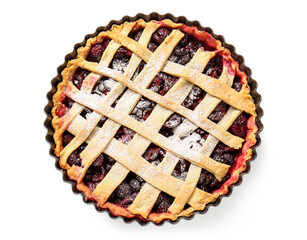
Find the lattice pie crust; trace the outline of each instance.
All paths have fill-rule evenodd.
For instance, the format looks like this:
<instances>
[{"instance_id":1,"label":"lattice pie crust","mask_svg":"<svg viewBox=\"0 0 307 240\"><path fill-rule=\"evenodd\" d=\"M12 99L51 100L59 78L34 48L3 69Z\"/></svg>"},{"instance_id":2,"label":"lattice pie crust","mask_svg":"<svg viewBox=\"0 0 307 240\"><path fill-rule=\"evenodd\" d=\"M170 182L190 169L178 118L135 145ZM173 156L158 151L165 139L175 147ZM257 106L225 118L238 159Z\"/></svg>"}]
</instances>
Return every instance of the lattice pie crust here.
<instances>
[{"instance_id":1,"label":"lattice pie crust","mask_svg":"<svg viewBox=\"0 0 307 240\"><path fill-rule=\"evenodd\" d=\"M240 93L231 88L234 77L230 69L236 70L239 64L233 64L230 68L224 67L219 79L212 78L202 73L209 61L218 52L229 51L221 46L220 42L216 41L218 51L206 51L199 49L189 63L185 66L169 61L168 58L184 34L178 29L188 29L197 35L200 31L193 27L188 28L182 24L176 24L169 20L159 22L139 20L135 22L126 22L119 26L113 26L110 31L102 32L96 37L88 40L86 46L78 49L78 57L68 63L62 74L63 81L58 85L58 90L53 98L54 108L52 109L53 119L52 123L55 130L54 138L56 143L55 154L60 157L60 166L67 171L69 177L77 182L77 189L85 193L87 199L95 200L101 208L107 208L115 215L121 215L129 218L138 217L144 220L159 222L165 219L175 220L180 216L188 216L195 210L203 210L207 203L215 201L218 197L228 192L228 186L237 181L240 172L244 171L247 162L251 157L251 148L255 143L255 133L257 129L255 123L256 111L245 76L242 88ZM237 160L237 164L231 172L231 177L220 190L210 193L201 190L196 187L202 168L210 172L220 181L229 171L229 166L213 160L210 156L219 141L235 149L242 149L242 154ZM125 209L107 201L112 192L121 184L130 171L142 177L146 182L131 205ZM116 160L115 164L104 178L92 192L82 181L87 169L102 152ZM152 91L147 88L153 79L160 71L180 78L164 97ZM198 128L205 130L210 135L201 148L196 150L188 148L181 143L180 136ZM146 121L140 122L128 116L142 96L157 103L153 111ZM121 45L133 52L124 74L108 67L114 55ZM249 131L245 140L226 131L243 111L251 115L248 123ZM158 133L164 123L174 112L179 114L185 118L181 127L171 139ZM195 84L208 93L195 110L191 110L181 105ZM152 142L167 151L163 161L156 167L141 156ZM147 46L154 32L162 25L174 30L154 52L148 51ZM99 97L91 93L94 85L102 76L106 76L117 81L111 91L104 97ZM90 62L85 60L91 46L96 43L101 42L106 38L112 39L102 56L99 63ZM161 190L175 198L167 213L151 213L151 210ZM222 100L231 106L225 116L216 124L207 118ZM191 162L185 182L171 175L180 158ZM122 125L136 132L135 136L127 146L114 138L115 134ZM86 77L80 91L72 83L72 77L78 66L92 72ZM80 155L82 162L82 166L69 166L67 162L68 157L83 143L88 143ZM71 109L61 118L56 115L56 111L63 106L62 101L64 95L75 101ZM128 37L129 32L136 28L141 26L144 30L138 42ZM67 130L76 137L63 149L62 143L62 133ZM93 111L88 118L83 118L80 114L86 106ZM142 60L146 62L144 69L136 76L133 75ZM108 117L102 127L97 127L98 123L103 116ZM114 108L110 106L124 92ZM187 203L189 207L185 208Z\"/></svg>"}]
</instances>

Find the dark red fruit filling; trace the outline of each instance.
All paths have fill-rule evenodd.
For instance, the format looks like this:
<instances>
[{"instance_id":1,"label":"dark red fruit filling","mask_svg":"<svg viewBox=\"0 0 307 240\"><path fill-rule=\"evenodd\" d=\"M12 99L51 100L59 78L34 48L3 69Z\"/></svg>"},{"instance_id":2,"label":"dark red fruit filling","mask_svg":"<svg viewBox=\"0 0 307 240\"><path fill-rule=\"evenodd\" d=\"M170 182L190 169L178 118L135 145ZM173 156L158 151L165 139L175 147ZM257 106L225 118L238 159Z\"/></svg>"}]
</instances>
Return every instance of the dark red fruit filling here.
<instances>
[{"instance_id":1,"label":"dark red fruit filling","mask_svg":"<svg viewBox=\"0 0 307 240\"><path fill-rule=\"evenodd\" d=\"M156 201L154 206L151 212L156 213L163 213L167 212L168 208L170 207L174 200L174 197L171 196L163 192L161 192L158 197L157 201Z\"/></svg>"},{"instance_id":2,"label":"dark red fruit filling","mask_svg":"<svg viewBox=\"0 0 307 240\"><path fill-rule=\"evenodd\" d=\"M63 134L62 139L62 144L64 148L66 146L73 140L74 136L72 134L67 131L66 130Z\"/></svg>"},{"instance_id":3,"label":"dark red fruit filling","mask_svg":"<svg viewBox=\"0 0 307 240\"><path fill-rule=\"evenodd\" d=\"M150 144L150 145L147 149L143 155L143 156L147 161L156 166L158 166L160 164L164 157L166 152L165 150L154 144Z\"/></svg>"},{"instance_id":4,"label":"dark red fruit filling","mask_svg":"<svg viewBox=\"0 0 307 240\"><path fill-rule=\"evenodd\" d=\"M142 34L144 29L137 29L139 30L131 31L128 36L129 37L135 40L135 41L139 41L140 38Z\"/></svg>"},{"instance_id":5,"label":"dark red fruit filling","mask_svg":"<svg viewBox=\"0 0 307 240\"><path fill-rule=\"evenodd\" d=\"M80 157L80 153L85 149L86 145L87 144L83 144L75 150L69 157L67 161L67 163L71 166L75 165L77 166L81 166L82 159Z\"/></svg>"},{"instance_id":6,"label":"dark red fruit filling","mask_svg":"<svg viewBox=\"0 0 307 240\"><path fill-rule=\"evenodd\" d=\"M81 166L81 161L82 161L80 157L80 153L85 149L86 145L87 144L83 144L79 147L68 157L67 162L70 166L76 165L77 166ZM62 136L62 146L65 147L73 140L74 136L70 133L67 131L65 131Z\"/></svg>"},{"instance_id":7,"label":"dark red fruit filling","mask_svg":"<svg viewBox=\"0 0 307 240\"><path fill-rule=\"evenodd\" d=\"M182 159L180 159L173 172L172 175L173 176L184 181L186 178L190 164L190 162L186 160Z\"/></svg>"},{"instance_id":8,"label":"dark red fruit filling","mask_svg":"<svg viewBox=\"0 0 307 240\"><path fill-rule=\"evenodd\" d=\"M127 66L132 55L132 52L126 48L122 46L116 52L109 66L109 67L122 73L124 72ZM107 77L103 76L97 81L97 82L93 88L92 93L100 95L100 96L107 95L111 90L116 83L116 81ZM110 39L106 39L101 43L100 43L93 45L92 46L89 52L87 59L89 61L95 62L99 62L101 58L103 53L107 47L110 41ZM80 89L81 86L86 75L85 74L81 75L77 70L74 75L76 75L77 80L75 85Z\"/></svg>"},{"instance_id":9,"label":"dark red fruit filling","mask_svg":"<svg viewBox=\"0 0 307 240\"><path fill-rule=\"evenodd\" d=\"M228 110L229 109L229 105L222 101L216 106L216 107L211 114L210 114L208 118L212 121L216 123L218 123L224 116Z\"/></svg>"},{"instance_id":10,"label":"dark red fruit filling","mask_svg":"<svg viewBox=\"0 0 307 240\"><path fill-rule=\"evenodd\" d=\"M198 40L193 36L186 33L184 33L184 37L180 40L179 44L175 47L169 59L169 60L177 63L182 65L186 65L192 58L196 52L199 48L202 48L207 51L211 51L215 50L203 42Z\"/></svg>"},{"instance_id":11,"label":"dark red fruit filling","mask_svg":"<svg viewBox=\"0 0 307 240\"><path fill-rule=\"evenodd\" d=\"M110 89L108 90L105 85L104 83L108 78L104 76L102 76L96 83L93 88L92 90L92 94L97 94L101 96L106 95L107 95L110 90Z\"/></svg>"},{"instance_id":12,"label":"dark red fruit filling","mask_svg":"<svg viewBox=\"0 0 307 240\"><path fill-rule=\"evenodd\" d=\"M124 47L120 47L117 51L109 66L109 67L122 73L124 73L125 70L128 64L131 57L132 53L131 51ZM116 81L110 78L103 76L97 82L93 88L92 93L97 94L101 96L106 95L109 93L116 83Z\"/></svg>"},{"instance_id":13,"label":"dark red fruit filling","mask_svg":"<svg viewBox=\"0 0 307 240\"><path fill-rule=\"evenodd\" d=\"M173 129L179 125L182 121L183 120L181 116L179 114L173 113L175 114L172 114L164 124L163 126L164 128Z\"/></svg>"},{"instance_id":14,"label":"dark red fruit filling","mask_svg":"<svg viewBox=\"0 0 307 240\"><path fill-rule=\"evenodd\" d=\"M116 139L121 142L125 144L129 144L133 137L134 137L135 133L134 131L126 127L122 126L121 126L119 130L117 132L115 136L115 140Z\"/></svg>"},{"instance_id":15,"label":"dark red fruit filling","mask_svg":"<svg viewBox=\"0 0 307 240\"><path fill-rule=\"evenodd\" d=\"M149 116L151 113L153 109L156 105L155 103L151 101L146 98L142 97L136 105L132 112L131 112L130 116L137 120L141 122L145 121Z\"/></svg>"},{"instance_id":16,"label":"dark red fruit filling","mask_svg":"<svg viewBox=\"0 0 307 240\"><path fill-rule=\"evenodd\" d=\"M216 178L215 178L213 174L204 169L202 169L199 180L197 186L198 188L202 190L210 193L214 191L216 189L220 188L220 186L230 177L225 178L224 177L220 183Z\"/></svg>"},{"instance_id":17,"label":"dark red fruit filling","mask_svg":"<svg viewBox=\"0 0 307 240\"><path fill-rule=\"evenodd\" d=\"M181 124L183 120L183 117L176 113L173 113L163 125L159 132L161 134L165 136L165 137L169 137L169 136L173 135L173 129Z\"/></svg>"},{"instance_id":18,"label":"dark red fruit filling","mask_svg":"<svg viewBox=\"0 0 307 240\"><path fill-rule=\"evenodd\" d=\"M132 56L132 52L126 48L122 46L117 50L117 51L114 57L118 59L120 59L127 58Z\"/></svg>"},{"instance_id":19,"label":"dark red fruit filling","mask_svg":"<svg viewBox=\"0 0 307 240\"><path fill-rule=\"evenodd\" d=\"M99 62L104 52L110 41L110 39L105 39L102 43L98 43L94 45L92 45L87 57L87 61L94 62Z\"/></svg>"},{"instance_id":20,"label":"dark red fruit filling","mask_svg":"<svg viewBox=\"0 0 307 240\"><path fill-rule=\"evenodd\" d=\"M223 70L223 60L222 56L218 55L215 55L209 62L206 67L204 71L205 74L211 77L216 78L218 79L221 75Z\"/></svg>"},{"instance_id":21,"label":"dark red fruit filling","mask_svg":"<svg viewBox=\"0 0 307 240\"><path fill-rule=\"evenodd\" d=\"M155 77L151 83L148 88L149 89L163 96L167 93L170 88L178 81L178 78L167 74L165 73L158 73Z\"/></svg>"},{"instance_id":22,"label":"dark red fruit filling","mask_svg":"<svg viewBox=\"0 0 307 240\"><path fill-rule=\"evenodd\" d=\"M240 150L233 149L220 142L219 142L210 157L217 161L228 165L233 166L233 165ZM221 187L224 182L229 179L228 173L220 182L215 178L213 174L204 169L203 168L197 185L200 189L210 193L217 189ZM177 165L172 175L182 180L186 178L190 164L190 163L185 160L181 159ZM199 134L202 138L206 139L209 134L201 129L197 129L195 132Z\"/></svg>"},{"instance_id":23,"label":"dark red fruit filling","mask_svg":"<svg viewBox=\"0 0 307 240\"><path fill-rule=\"evenodd\" d=\"M62 117L67 113L67 109L63 107L60 108L56 110L56 115L61 118Z\"/></svg>"},{"instance_id":24,"label":"dark red fruit filling","mask_svg":"<svg viewBox=\"0 0 307 240\"><path fill-rule=\"evenodd\" d=\"M232 166L236 157L237 152L240 151L227 146L224 144L220 142L219 142L215 148L212 154L211 153L211 158L212 158L217 161L222 163L225 164Z\"/></svg>"},{"instance_id":25,"label":"dark red fruit filling","mask_svg":"<svg viewBox=\"0 0 307 240\"><path fill-rule=\"evenodd\" d=\"M143 179L131 172L130 172L126 178L116 189L111 195L108 200L108 202L114 203L119 206L125 208L129 207L134 200L137 195L142 187L145 183Z\"/></svg>"},{"instance_id":26,"label":"dark red fruit filling","mask_svg":"<svg viewBox=\"0 0 307 240\"><path fill-rule=\"evenodd\" d=\"M109 67L122 73L124 72L127 66L132 55L132 53L130 50L123 46L121 46L116 52Z\"/></svg>"},{"instance_id":27,"label":"dark red fruit filling","mask_svg":"<svg viewBox=\"0 0 307 240\"><path fill-rule=\"evenodd\" d=\"M220 142L219 142L210 157L217 161L231 166L233 165L237 155L240 150L236 150L229 147ZM214 175L207 171L203 169L202 170L197 186L197 187L207 192L211 192L219 188L229 177L228 175L219 182L214 176ZM180 159L173 172L172 175L178 179L185 180L191 163L183 159ZM199 128L193 132L199 134L201 139L207 139L208 133L203 130ZM197 140L198 144L200 144L202 140ZM184 142L184 137L183 140Z\"/></svg>"},{"instance_id":28,"label":"dark red fruit filling","mask_svg":"<svg viewBox=\"0 0 307 240\"><path fill-rule=\"evenodd\" d=\"M219 142L210 157L217 161L231 166L233 165L237 155L240 150L236 150L229 147L220 142ZM230 177L227 174L220 182L216 179L214 175L204 169L202 169L200 177L197 186L199 188L202 190L210 193L217 189L221 187L224 182ZM190 163L184 160L180 160L175 169L172 175L178 178L184 180L187 175L188 170ZM205 138L209 135L203 131L199 129L195 131Z\"/></svg>"},{"instance_id":29,"label":"dark red fruit filling","mask_svg":"<svg viewBox=\"0 0 307 240\"><path fill-rule=\"evenodd\" d=\"M70 109L73 105L74 101L71 99L65 96L63 100L62 99L62 103L65 107L62 106L56 110L56 115L61 118L62 117L67 113L68 109Z\"/></svg>"},{"instance_id":30,"label":"dark red fruit filling","mask_svg":"<svg viewBox=\"0 0 307 240\"><path fill-rule=\"evenodd\" d=\"M77 166L81 166L81 162L80 153L85 149L86 145L87 144L83 144L78 148L71 154L67 160L67 163L71 166L75 165ZM64 148L66 146L73 140L74 136L67 131L66 130L63 134L62 139L62 144Z\"/></svg>"},{"instance_id":31,"label":"dark red fruit filling","mask_svg":"<svg viewBox=\"0 0 307 240\"><path fill-rule=\"evenodd\" d=\"M202 139L206 140L209 134L207 132L200 128L199 128L195 130L195 133L199 134Z\"/></svg>"},{"instance_id":32,"label":"dark red fruit filling","mask_svg":"<svg viewBox=\"0 0 307 240\"><path fill-rule=\"evenodd\" d=\"M180 64L183 65L187 64L191 59L199 48L203 48L207 51L211 51L215 50L203 42L198 40L193 36L189 34L185 33L184 32L184 37L180 40L179 44L175 48L172 53L169 59L169 60ZM164 41L167 36L169 36L172 30L166 27L161 27L153 34L151 39L147 47L150 51L154 52L160 44ZM141 30L135 31L129 34L129 37L133 38L134 40L138 41L143 31L142 28Z\"/></svg>"},{"instance_id":33,"label":"dark red fruit filling","mask_svg":"<svg viewBox=\"0 0 307 240\"><path fill-rule=\"evenodd\" d=\"M80 90L84 80L86 77L86 76L90 74L90 71L80 68L77 68L73 75L72 81L75 86Z\"/></svg>"},{"instance_id":34,"label":"dark red fruit filling","mask_svg":"<svg viewBox=\"0 0 307 240\"><path fill-rule=\"evenodd\" d=\"M244 113L238 116L238 117L234 122L230 128L230 132L239 137L244 138L246 137L248 130L247 126L247 122L250 116L248 114Z\"/></svg>"},{"instance_id":35,"label":"dark red fruit filling","mask_svg":"<svg viewBox=\"0 0 307 240\"><path fill-rule=\"evenodd\" d=\"M69 157L67 161L70 166L76 165L77 166L81 166L81 161L82 161L80 157L80 153L84 150L84 147L80 147L72 153Z\"/></svg>"},{"instance_id":36,"label":"dark red fruit filling","mask_svg":"<svg viewBox=\"0 0 307 240\"><path fill-rule=\"evenodd\" d=\"M235 76L234 81L232 87L233 88L237 91L239 92L240 91L242 87L241 78L239 76Z\"/></svg>"},{"instance_id":37,"label":"dark red fruit filling","mask_svg":"<svg viewBox=\"0 0 307 240\"><path fill-rule=\"evenodd\" d=\"M114 159L102 153L97 158L87 170L83 180L84 183L93 191L96 187L104 178L110 170L115 163Z\"/></svg>"},{"instance_id":38,"label":"dark red fruit filling","mask_svg":"<svg viewBox=\"0 0 307 240\"><path fill-rule=\"evenodd\" d=\"M158 45L152 42L151 41L148 45L148 49L152 52L153 52L157 49Z\"/></svg>"},{"instance_id":39,"label":"dark red fruit filling","mask_svg":"<svg viewBox=\"0 0 307 240\"><path fill-rule=\"evenodd\" d=\"M76 102L71 99L67 97L65 97L65 98L62 102L66 107L70 109L73 105L74 102Z\"/></svg>"},{"instance_id":40,"label":"dark red fruit filling","mask_svg":"<svg viewBox=\"0 0 307 240\"><path fill-rule=\"evenodd\" d=\"M207 93L200 88L196 86L194 86L191 91L182 104L183 106L192 110L194 110L198 105L204 98L206 94Z\"/></svg>"},{"instance_id":41,"label":"dark red fruit filling","mask_svg":"<svg viewBox=\"0 0 307 240\"><path fill-rule=\"evenodd\" d=\"M160 45L165 39L169 34L170 36L171 31L170 29L165 27L162 27L160 28L153 34L152 39L156 44Z\"/></svg>"}]
</instances>

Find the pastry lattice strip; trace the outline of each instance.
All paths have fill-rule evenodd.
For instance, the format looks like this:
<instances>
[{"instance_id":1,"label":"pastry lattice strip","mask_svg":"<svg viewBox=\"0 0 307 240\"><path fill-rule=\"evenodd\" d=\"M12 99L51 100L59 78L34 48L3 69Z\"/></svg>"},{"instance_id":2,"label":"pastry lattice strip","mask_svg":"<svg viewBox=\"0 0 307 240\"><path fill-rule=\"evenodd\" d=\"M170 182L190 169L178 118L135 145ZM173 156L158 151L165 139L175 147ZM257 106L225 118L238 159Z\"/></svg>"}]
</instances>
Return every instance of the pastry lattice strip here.
<instances>
[{"instance_id":1,"label":"pastry lattice strip","mask_svg":"<svg viewBox=\"0 0 307 240\"><path fill-rule=\"evenodd\" d=\"M233 148L238 149L242 146L243 139L235 136L230 133L205 117L201 113L193 111L170 99L164 96L162 96L148 89L142 88L141 85L131 81L127 79L116 71L105 68L98 73L104 75L105 75L114 79L123 84L133 91L141 95L158 104L179 114L192 122L196 125L213 135L220 140L220 141ZM85 65L83 67L89 70L94 70ZM95 102L94 97L91 97L91 102ZM70 87L74 88L72 83L70 83ZM72 93L66 92L67 95ZM69 87L69 92L71 90Z\"/></svg>"},{"instance_id":2,"label":"pastry lattice strip","mask_svg":"<svg viewBox=\"0 0 307 240\"><path fill-rule=\"evenodd\" d=\"M87 126L79 134L79 136L76 136L70 144L62 151L61 156L60 165L65 166L68 156L78 147L82 144L91 132L101 118L103 116L94 111L90 116L90 120ZM117 50L121 46L117 43L113 41L110 42L105 51L99 64L99 66L108 66L112 60ZM104 98L105 104L111 105L118 98L120 94L124 91L125 87L118 83L113 87L111 92ZM124 75L128 77L126 78L131 78L141 61L141 60L137 55L133 54L130 60ZM139 41L144 45L148 45L151 35L157 28L156 24L148 24L144 30L145 35L144 33L141 37ZM83 107L81 108L79 104L75 103L69 113L65 115L63 120L70 123L75 116L82 111ZM110 133L110 140L116 132L119 129L120 125L108 119L103 128L103 130L113 129L113 135L108 131L105 132ZM86 81L82 84L87 86L91 89L94 85L98 79L92 79L91 74L84 80ZM127 106L127 104L122 104L127 102L128 97L124 102L125 97L123 97L121 104L118 104L117 108L122 111L126 111L126 109L131 109L131 106ZM122 32L127 35L130 31L134 25L133 23L131 24L125 24L123 27ZM73 114L76 107L79 107L79 111L77 114ZM84 169L84 173L91 163L90 161ZM70 117L70 119L65 119L66 115ZM134 105L132 101L130 105ZM84 153L89 152L89 149ZM128 94L130 93L126 93L125 96ZM87 94L89 92L84 92Z\"/></svg>"},{"instance_id":3,"label":"pastry lattice strip","mask_svg":"<svg viewBox=\"0 0 307 240\"><path fill-rule=\"evenodd\" d=\"M114 159L118 159L120 157L118 156L114 156L114 153L116 153L116 151L113 151L113 154L112 152L108 152L108 149L112 149L112 144L111 142L105 152L110 155L114 157L116 158ZM144 175L139 173L139 175L143 177L144 179L148 180L148 176L146 179L146 174L144 177ZM208 195L208 194L201 191L198 191L198 192L203 194ZM170 194L174 196L174 193L169 192ZM135 164L137 165L133 165L133 166L137 166L141 164ZM116 168L114 165L112 169L116 169ZM202 202L198 200L197 200L196 202ZM110 175L108 174L105 179ZM195 206L195 203L194 205L192 201L192 205ZM162 125L164 122L163 120ZM71 128L74 129L74 128L75 127ZM114 142L116 142L115 139ZM129 167L132 168L132 166ZM118 170L117 173L118 175ZM99 187L98 185L97 188ZM96 142L95 140L94 142ZM135 170L134 172L136 172ZM203 196L202 198L204 198ZM113 143L113 140L112 141ZM150 183L150 180L149 181ZM210 194L209 195L210 197Z\"/></svg>"},{"instance_id":4,"label":"pastry lattice strip","mask_svg":"<svg viewBox=\"0 0 307 240\"><path fill-rule=\"evenodd\" d=\"M255 106L250 95L249 96L249 91L244 85L239 93L225 83L217 79L213 78L193 69L188 68L179 64L169 61L167 61L161 71L174 76L183 78L199 87L211 95L216 97L220 99L229 105L235 108L248 113L255 116ZM71 63L78 65L78 66L99 74L108 76L112 78L117 79L122 83L129 84L126 79L121 77L121 76L118 72L111 69L99 66L97 63L89 62L82 58L71 60ZM140 57L146 62L148 60L143 53ZM130 47L129 49L133 51L137 49ZM150 57L154 54L147 49L150 53ZM138 45L136 47L140 45L137 41ZM133 84L129 85L133 87Z\"/></svg>"},{"instance_id":5,"label":"pastry lattice strip","mask_svg":"<svg viewBox=\"0 0 307 240\"><path fill-rule=\"evenodd\" d=\"M177 77L181 77L188 81L189 81L201 88L207 93L220 99L231 106L242 111L244 111L252 115L255 115L255 106L249 92L244 85L239 93L230 86L225 83L214 78L208 76L194 69L188 68L179 64L169 61L167 61L162 71L166 73ZM113 31L109 33L109 37L126 47L143 59L146 63L151 58L152 52L137 42L121 33L120 31ZM99 67L97 70L99 71Z\"/></svg>"},{"instance_id":6,"label":"pastry lattice strip","mask_svg":"<svg viewBox=\"0 0 307 240\"><path fill-rule=\"evenodd\" d=\"M87 138L102 117L99 113L93 112L90 116L90 121L88 125L81 131L75 137L60 153L60 166L65 167L68 158L74 150L78 148ZM63 123L59 133L62 134L77 115L81 113L85 106L78 104L76 101L66 115L61 119ZM102 57L99 64L108 66L112 60L114 55L120 46L121 45L115 42L116 41L111 41L109 44ZM95 84L101 77L101 75L93 73L90 73L85 79L83 85L82 83L81 91L87 94L90 94L92 89ZM114 87L106 99L106 102L113 103L116 99L121 93L125 89L119 84L115 87ZM122 33L128 35L134 25L129 25L124 25ZM134 72L128 71L126 73L127 76L131 76ZM130 62L138 61L139 59L135 54L132 58L138 58Z\"/></svg>"},{"instance_id":7,"label":"pastry lattice strip","mask_svg":"<svg viewBox=\"0 0 307 240\"><path fill-rule=\"evenodd\" d=\"M124 125L149 139L157 145L159 145L163 148L202 167L213 173L219 180L225 175L228 170L229 166L217 162L204 155L201 155L196 152L190 151L191 153L187 154L188 150L179 146L174 146L170 140L151 130L151 128L116 110L108 106L103 102L95 101L94 97L90 97L90 95L77 91L75 87L72 85L68 87L69 91L64 92L67 96L80 103ZM148 81L145 86L146 87L161 69L175 46L176 46L183 34L178 31L174 31L169 37L169 41L165 41L165 46L161 45L155 52L153 56L142 72L136 77L135 82L140 79L144 81ZM82 170L85 172L89 166L101 152L95 151L98 147L94 145L94 149L88 146L81 154L82 162L86 167ZM160 66L155 62L162 57L160 55L164 56L165 60L160 62ZM165 55L166 50L168 50L168 55ZM147 65L148 67L149 71L146 70ZM172 43L172 47L168 46ZM95 123L100 119L96 119ZM103 125L102 129L106 127ZM92 127L92 124L88 125ZM106 128L110 130L110 127ZM100 143L102 141L96 141Z\"/></svg>"},{"instance_id":8,"label":"pastry lattice strip","mask_svg":"<svg viewBox=\"0 0 307 240\"><path fill-rule=\"evenodd\" d=\"M96 113L95 112L95 114L96 114ZM92 115L93 115L93 114L92 113ZM107 177L107 176L106 175L106 177Z\"/></svg>"},{"instance_id":9,"label":"pastry lattice strip","mask_svg":"<svg viewBox=\"0 0 307 240\"><path fill-rule=\"evenodd\" d=\"M195 189L199 179L202 169L192 163L189 168L187 176L183 187L178 194L169 209L170 213L177 214L182 211L189 198L193 193ZM204 117L208 117L214 109L221 101L221 100L212 96L207 94L204 99L195 109L195 111L199 111L203 113ZM218 124L226 130L230 127L233 122L239 115L242 112L230 107L225 116L220 120ZM202 153L206 155L210 156L219 142L219 140L210 134L209 135L205 142L200 151ZM231 86L232 85L234 76L230 76L225 68L219 80L224 81ZM196 130L197 126L191 123L188 123L189 128L190 132Z\"/></svg>"},{"instance_id":10,"label":"pastry lattice strip","mask_svg":"<svg viewBox=\"0 0 307 240\"><path fill-rule=\"evenodd\" d=\"M175 197L183 186L184 183L185 182L172 176L166 174L161 171L156 167L152 165L133 149L117 140L113 138L106 149L103 152L110 156L119 159L122 163L116 162L104 179L109 176L112 169L117 170L117 175L119 178L122 174L126 174L126 171L130 171L128 167L134 170L134 172L157 188ZM207 203L213 200L214 196L211 194L203 191L199 189L195 189L193 196L189 199L188 203L195 208L200 208L200 205L204 206ZM80 130L85 126L86 126L87 122L83 117L77 116L68 129L73 135L77 135ZM93 132L93 136L88 138L86 141L88 143L92 141L100 128L96 127ZM169 190L167 185L165 185L165 181L161 179L156 179L157 174L167 179L170 186ZM104 201L100 201L101 195L97 195L99 204L102 205L107 199ZM123 149L125 155L120 154L117 149ZM112 192L116 189L112 187ZM127 158L132 161L126 161ZM107 187L104 191L108 191ZM127 167L125 168L123 164ZM97 189L98 185L95 190Z\"/></svg>"},{"instance_id":11,"label":"pastry lattice strip","mask_svg":"<svg viewBox=\"0 0 307 240\"><path fill-rule=\"evenodd\" d=\"M150 211L157 199L160 192L159 189L154 188L149 184L145 184L140 191L133 203L129 206L128 210L135 214L139 214L146 219ZM200 172L199 174L191 175L191 170L195 168L200 170L202 169L191 164L187 178L186 178L184 186L176 197L172 205L170 206L169 211L177 215L181 211L182 211L186 203L194 191L199 178ZM205 97L195 109L194 111L204 112L204 117L208 117L221 100L213 102L209 97L216 99L208 94ZM171 175L180 158L177 157L168 153L167 153L165 157L159 166L165 172ZM186 136L190 132L192 132L197 129L197 126L185 119L182 124L178 126L179 128L183 126L183 131L179 134L175 132L174 136L172 140L181 142L180 137ZM228 79L233 79L233 76L230 76L226 68L224 68L222 74L220 78L221 81L232 81ZM208 156L212 155L210 151L204 151L205 145L202 152ZM212 152L216 145L210 145L213 147ZM201 208L195 210L200 210L204 206L200 206ZM205 68L206 64L204 65L202 70ZM192 87L194 86L187 82ZM208 141L207 139L205 143ZM180 80L184 81L183 79Z\"/></svg>"},{"instance_id":12,"label":"pastry lattice strip","mask_svg":"<svg viewBox=\"0 0 307 240\"><path fill-rule=\"evenodd\" d=\"M109 196L115 189L125 178L128 175L129 171L125 171L116 163L102 182L98 185L94 191L94 193L98 198L99 196L101 203L107 200ZM153 128L158 132L164 123L172 113L171 111L158 105L156 106L151 114L145 122ZM193 85L187 82L182 79L179 79L176 84L172 87L166 95L166 97L170 96L176 101L183 102L185 98L189 93L193 86ZM151 142L136 134L129 144L131 146L141 154L147 149ZM205 66L209 61L214 54L214 53L205 52L198 51L190 63L192 65L202 60ZM161 168L162 165L160 164L157 168ZM178 94L174 94L175 91ZM108 191L105 190L108 189Z\"/></svg>"},{"instance_id":13,"label":"pastry lattice strip","mask_svg":"<svg viewBox=\"0 0 307 240\"><path fill-rule=\"evenodd\" d=\"M82 104L107 117L117 122L122 125L131 129L140 135L146 138L155 144L166 150L170 151L175 155L185 159L201 167L206 169L214 174L218 180L221 180L223 176L225 176L229 168L229 166L215 161L207 156L199 153L188 148L179 143L174 145L172 140L163 136L146 124L140 122L131 117L127 114L125 114L111 107L104 104L104 102L96 101L88 95L82 94L78 94L77 89L72 87L72 91L64 93L75 101ZM86 149L81 153L81 157L84 163L86 163L89 155Z\"/></svg>"},{"instance_id":14,"label":"pastry lattice strip","mask_svg":"<svg viewBox=\"0 0 307 240\"><path fill-rule=\"evenodd\" d=\"M110 146L112 146L107 148L114 150L110 152L110 150L107 150L104 152L111 156L115 158L115 159L119 159L119 156L118 155L114 155L114 153L116 153L115 149L117 148L115 147L116 148L113 147L114 143L112 145L110 142ZM119 173L121 173L120 169L119 169L115 167L111 168L114 169L116 178L117 180L118 178ZM146 178L146 174L145 177L141 174L138 175L142 176L142 177L147 180ZM96 189L98 189L93 192L95 193L99 188L99 184ZM110 173L109 173L105 179L110 176ZM209 200L212 198L207 198L207 200ZM114 178L113 181L116 181ZM108 183L111 181L107 181ZM113 188L111 192L114 190ZM125 176L127 175L125 174L124 174ZM109 186L109 184L106 185ZM172 196L174 195L172 194L171 194ZM131 170L131 165L130 168ZM203 203L204 204L207 202ZM195 207L197 206L192 206ZM134 172L136 172L135 170ZM97 192L96 193L97 195Z\"/></svg>"}]
</instances>

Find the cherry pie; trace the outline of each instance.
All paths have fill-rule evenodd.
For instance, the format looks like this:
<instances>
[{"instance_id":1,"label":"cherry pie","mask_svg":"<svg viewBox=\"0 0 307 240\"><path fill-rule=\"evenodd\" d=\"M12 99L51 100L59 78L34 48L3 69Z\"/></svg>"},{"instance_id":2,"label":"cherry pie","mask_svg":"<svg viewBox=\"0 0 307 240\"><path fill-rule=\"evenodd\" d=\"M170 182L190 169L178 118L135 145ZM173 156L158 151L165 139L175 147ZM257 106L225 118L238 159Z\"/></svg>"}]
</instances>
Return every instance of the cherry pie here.
<instances>
[{"instance_id":1,"label":"cherry pie","mask_svg":"<svg viewBox=\"0 0 307 240\"><path fill-rule=\"evenodd\" d=\"M239 69L239 63L233 59L229 50L223 47L220 41L215 39L207 31L201 31L196 27L174 22L168 19L148 22L141 19L133 22L125 22L120 25L113 25L109 31L102 31L95 37L88 39L84 47L78 48L78 57L70 61L62 72L62 78L53 97L52 124L54 129L55 153L59 158L59 164L67 173L68 177L76 182L76 188L85 195L87 201L94 201L100 209L107 209L115 216L122 216L129 219L137 218L144 222L151 221L158 223L166 219L175 220L181 216L189 216L195 211L204 209L207 204L215 201L218 197L227 193L229 187L239 179L239 174L246 169L246 164L252 155L252 148L256 143L256 134L258 130L255 120L257 114L245 73Z\"/></svg>"}]
</instances>

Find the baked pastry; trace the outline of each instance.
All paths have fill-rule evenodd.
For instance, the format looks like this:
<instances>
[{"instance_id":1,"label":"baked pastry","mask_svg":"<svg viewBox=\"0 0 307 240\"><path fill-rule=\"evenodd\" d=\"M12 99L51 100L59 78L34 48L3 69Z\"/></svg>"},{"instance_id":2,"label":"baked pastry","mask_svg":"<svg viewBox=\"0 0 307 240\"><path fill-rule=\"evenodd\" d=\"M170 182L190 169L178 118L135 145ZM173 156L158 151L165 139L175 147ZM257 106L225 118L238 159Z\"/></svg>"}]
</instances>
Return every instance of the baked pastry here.
<instances>
[{"instance_id":1,"label":"baked pastry","mask_svg":"<svg viewBox=\"0 0 307 240\"><path fill-rule=\"evenodd\" d=\"M57 92L53 95L52 122L54 130L55 153L59 158L59 165L76 184L77 190L83 193L87 201L94 201L100 209L107 209L115 216L121 216L159 223L166 219L175 220L181 216L189 216L195 211L204 209L207 204L215 201L218 197L227 193L229 187L239 179L239 174L246 169L246 164L252 155L252 148L256 143L256 134L258 130L255 120L257 115L255 105L248 86L246 73L239 69L239 63L233 59L229 50L222 46L221 42L205 31L200 31L196 27L174 22L168 19L148 22L141 20L115 25L108 31L102 31L98 35L87 40L85 46L78 48L78 57L70 61L62 72L62 80L57 87Z\"/></svg>"}]
</instances>

